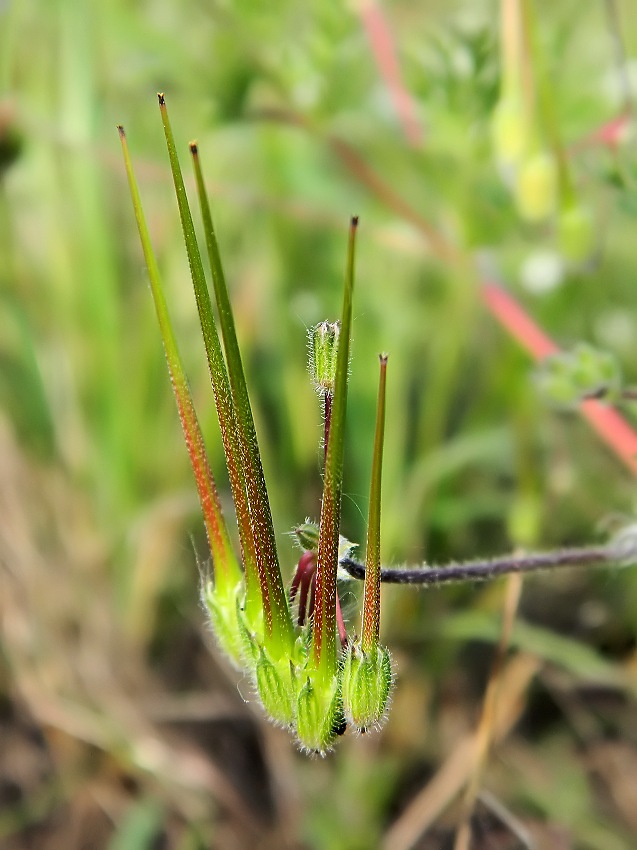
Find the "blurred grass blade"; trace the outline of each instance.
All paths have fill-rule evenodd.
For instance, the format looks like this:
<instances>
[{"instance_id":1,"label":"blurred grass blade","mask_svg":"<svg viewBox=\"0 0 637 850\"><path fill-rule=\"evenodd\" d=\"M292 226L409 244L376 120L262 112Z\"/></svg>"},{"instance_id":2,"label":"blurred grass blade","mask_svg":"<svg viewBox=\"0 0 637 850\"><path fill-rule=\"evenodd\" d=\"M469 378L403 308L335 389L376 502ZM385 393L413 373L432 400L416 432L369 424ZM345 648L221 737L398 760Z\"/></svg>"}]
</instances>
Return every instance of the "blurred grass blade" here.
<instances>
[{"instance_id":1,"label":"blurred grass blade","mask_svg":"<svg viewBox=\"0 0 637 850\"><path fill-rule=\"evenodd\" d=\"M250 540L246 569L250 584L249 590L250 604L254 605L252 588L254 570L250 560L255 557L266 631L265 638L275 658L291 650L293 641L293 627L279 566L271 515L249 403L243 379L244 398L231 389L223 357L194 228L164 97L160 93L159 103L192 278L221 428L228 432L224 443L229 467L243 468L243 478L247 500L247 514L244 502L237 505L237 513L243 514L239 520L247 544ZM229 358L228 362L235 384L237 367L242 372L241 366ZM227 312L231 312L230 303L226 301ZM216 266L221 268L217 251Z\"/></svg>"},{"instance_id":2,"label":"blurred grass blade","mask_svg":"<svg viewBox=\"0 0 637 850\"><path fill-rule=\"evenodd\" d=\"M370 493L370 501L368 519L363 619L361 646L365 653L374 651L378 644L380 621L380 593L381 577L380 544L381 492L382 466L385 420L386 374L387 355L380 355L380 373L374 447Z\"/></svg>"},{"instance_id":3,"label":"blurred grass blade","mask_svg":"<svg viewBox=\"0 0 637 850\"><path fill-rule=\"evenodd\" d=\"M217 585L222 583L229 588L234 588L241 580L242 574L231 546L226 524L221 509L215 484L206 453L203 437L197 418L171 324L164 295L156 259L151 243L132 166L124 129L120 126L119 131L131 196L143 251L147 267L161 335L186 444L194 474L213 560Z\"/></svg>"},{"instance_id":4,"label":"blurred grass blade","mask_svg":"<svg viewBox=\"0 0 637 850\"><path fill-rule=\"evenodd\" d=\"M352 217L350 225L347 262L331 422L325 463L324 484L321 511L318 549L314 623L312 639L313 662L321 678L326 681L335 674L337 661L336 638L336 580L338 563L346 405L351 335L352 301L354 281L355 246L358 217Z\"/></svg>"}]
</instances>

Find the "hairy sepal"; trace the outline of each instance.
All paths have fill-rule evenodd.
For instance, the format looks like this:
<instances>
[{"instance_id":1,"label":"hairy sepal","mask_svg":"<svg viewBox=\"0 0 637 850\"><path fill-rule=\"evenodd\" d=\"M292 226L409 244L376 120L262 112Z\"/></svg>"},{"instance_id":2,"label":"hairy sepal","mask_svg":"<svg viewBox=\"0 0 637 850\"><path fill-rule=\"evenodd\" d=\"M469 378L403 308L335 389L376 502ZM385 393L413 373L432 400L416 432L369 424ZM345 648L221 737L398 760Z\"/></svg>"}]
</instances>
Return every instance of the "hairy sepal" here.
<instances>
[{"instance_id":1,"label":"hairy sepal","mask_svg":"<svg viewBox=\"0 0 637 850\"><path fill-rule=\"evenodd\" d=\"M343 725L343 710L339 678L335 676L326 682L321 676L306 675L298 693L296 711L297 735L300 746L308 752L323 755L331 749Z\"/></svg>"},{"instance_id":2,"label":"hairy sepal","mask_svg":"<svg viewBox=\"0 0 637 850\"><path fill-rule=\"evenodd\" d=\"M388 649L379 645L367 653L363 652L359 645L350 645L346 654L342 677L342 695L344 712L347 721L359 731L364 732L373 727L381 725L385 718L393 683L391 659Z\"/></svg>"},{"instance_id":3,"label":"hairy sepal","mask_svg":"<svg viewBox=\"0 0 637 850\"><path fill-rule=\"evenodd\" d=\"M244 669L244 648L243 627L237 616L238 607L245 594L245 589L243 581L239 582L232 588L215 584L212 580L207 580L204 585L202 594L203 602L209 615L211 626L220 647L237 669Z\"/></svg>"},{"instance_id":4,"label":"hairy sepal","mask_svg":"<svg viewBox=\"0 0 637 850\"><path fill-rule=\"evenodd\" d=\"M284 659L273 661L265 648L261 647L255 670L255 681L259 697L266 712L275 723L288 727L293 726L295 715L296 679L292 659Z\"/></svg>"}]
</instances>

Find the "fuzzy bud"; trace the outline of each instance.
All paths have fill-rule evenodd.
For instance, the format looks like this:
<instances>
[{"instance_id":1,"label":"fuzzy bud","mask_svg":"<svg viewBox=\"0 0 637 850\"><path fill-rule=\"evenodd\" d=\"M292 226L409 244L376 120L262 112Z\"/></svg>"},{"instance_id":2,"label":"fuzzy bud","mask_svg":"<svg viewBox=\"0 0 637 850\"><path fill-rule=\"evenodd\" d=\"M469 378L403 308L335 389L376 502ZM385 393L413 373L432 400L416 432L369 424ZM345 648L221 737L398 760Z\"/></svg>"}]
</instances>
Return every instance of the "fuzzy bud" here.
<instances>
[{"instance_id":1,"label":"fuzzy bud","mask_svg":"<svg viewBox=\"0 0 637 850\"><path fill-rule=\"evenodd\" d=\"M318 524L307 519L302 523L296 527L292 533L300 547L305 551L318 552L319 528ZM342 535L339 535L339 545L338 554L339 562L351 556L353 552L359 545L352 542ZM351 575L344 570L339 568L339 578L346 580L351 580Z\"/></svg>"},{"instance_id":2,"label":"fuzzy bud","mask_svg":"<svg viewBox=\"0 0 637 850\"><path fill-rule=\"evenodd\" d=\"M384 719L393 681L390 655L385 647L376 646L368 653L364 653L359 646L351 645L346 656L342 677L342 691L345 716L350 723L362 732L381 723Z\"/></svg>"},{"instance_id":3,"label":"fuzzy bud","mask_svg":"<svg viewBox=\"0 0 637 850\"><path fill-rule=\"evenodd\" d=\"M307 519L295 528L293 533L296 538L297 542L304 551L318 552L319 527L318 524Z\"/></svg>"},{"instance_id":4,"label":"fuzzy bud","mask_svg":"<svg viewBox=\"0 0 637 850\"><path fill-rule=\"evenodd\" d=\"M323 321L310 330L310 372L317 391L321 394L329 392L333 393L335 383L338 347L340 332L340 322L331 322Z\"/></svg>"}]
</instances>

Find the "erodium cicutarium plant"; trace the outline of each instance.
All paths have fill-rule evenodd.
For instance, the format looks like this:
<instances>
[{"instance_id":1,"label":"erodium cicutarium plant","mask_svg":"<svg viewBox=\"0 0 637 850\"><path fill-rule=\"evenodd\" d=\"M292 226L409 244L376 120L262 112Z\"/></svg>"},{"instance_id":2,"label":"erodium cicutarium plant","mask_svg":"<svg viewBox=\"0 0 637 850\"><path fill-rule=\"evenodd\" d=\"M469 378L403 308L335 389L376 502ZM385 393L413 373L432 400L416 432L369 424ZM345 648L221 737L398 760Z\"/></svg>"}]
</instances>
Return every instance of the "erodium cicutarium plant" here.
<instances>
[{"instance_id":1,"label":"erodium cicutarium plant","mask_svg":"<svg viewBox=\"0 0 637 850\"><path fill-rule=\"evenodd\" d=\"M277 552L273 522L235 326L196 143L190 147L212 279L216 312L212 304L163 94L159 96L159 104L223 444L240 541L239 558L233 549L170 319L123 128L118 127L133 204L173 390L199 496L211 555L211 571L202 580L202 599L219 646L233 664L250 678L267 715L276 723L289 728L304 751L325 754L347 727L363 732L383 723L394 681L390 653L379 641L381 581L420 585L491 578L502 574L576 565L635 561L635 529L629 528L607 545L452 565L448 567L381 568L380 547L381 486L387 357L381 354L365 565L352 558L352 545L341 534L340 523L346 415L358 218L350 219L341 320L321 323L310 332L311 373L324 411L324 482L319 525L306 520L294 532L303 551L288 591L284 585ZM347 635L338 596L337 574L340 567L365 583L360 637Z\"/></svg>"}]
</instances>

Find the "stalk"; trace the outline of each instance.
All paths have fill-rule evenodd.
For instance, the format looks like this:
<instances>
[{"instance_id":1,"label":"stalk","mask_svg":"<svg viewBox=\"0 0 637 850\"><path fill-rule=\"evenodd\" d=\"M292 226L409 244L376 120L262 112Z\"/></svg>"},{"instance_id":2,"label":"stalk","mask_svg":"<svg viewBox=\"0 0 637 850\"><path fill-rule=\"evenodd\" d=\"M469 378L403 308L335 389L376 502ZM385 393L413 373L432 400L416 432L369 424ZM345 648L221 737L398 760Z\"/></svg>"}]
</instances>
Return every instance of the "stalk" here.
<instances>
[{"instance_id":1,"label":"stalk","mask_svg":"<svg viewBox=\"0 0 637 850\"><path fill-rule=\"evenodd\" d=\"M380 573L381 583L433 586L452 583L475 582L495 579L501 576L517 573L525 574L565 567L585 567L617 564L626 565L637 563L637 542L632 535L627 534L614 543L604 546L574 547L545 552L520 555L507 555L497 558L455 563L444 566L423 564L411 567L382 567ZM366 572L365 565L348 557L340 560L340 564L353 578L364 579Z\"/></svg>"}]
</instances>

